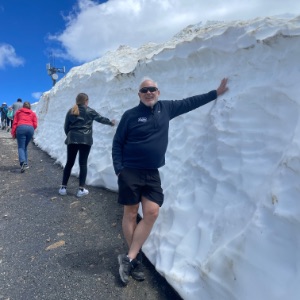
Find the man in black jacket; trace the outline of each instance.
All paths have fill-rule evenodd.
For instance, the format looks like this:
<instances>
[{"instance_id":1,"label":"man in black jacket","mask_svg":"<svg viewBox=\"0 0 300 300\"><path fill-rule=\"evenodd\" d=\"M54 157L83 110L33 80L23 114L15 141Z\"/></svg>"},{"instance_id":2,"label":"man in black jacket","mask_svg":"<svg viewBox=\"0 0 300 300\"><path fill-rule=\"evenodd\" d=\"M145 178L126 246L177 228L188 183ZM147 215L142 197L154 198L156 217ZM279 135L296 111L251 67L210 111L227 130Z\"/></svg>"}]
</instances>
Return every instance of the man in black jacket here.
<instances>
[{"instance_id":1,"label":"man in black jacket","mask_svg":"<svg viewBox=\"0 0 300 300\"><path fill-rule=\"evenodd\" d=\"M140 249L148 237L155 222L158 216L159 210L163 203L164 197L158 168L162 167L165 163L165 155L168 143L168 139L169 121L174 118L197 108L208 103L227 91L227 78L224 78L218 88L206 94L194 96L181 100L170 100L158 101L160 93L156 82L149 78L145 78L140 85L139 94L140 102L138 106L128 110L123 114L114 137L112 151L112 155L115 172L118 177L119 194L118 202L124 206L124 211L122 225L124 236L129 248L128 254L122 254L118 256L120 277L123 283L128 284L130 274L135 279L140 281L144 280L144 275L142 270ZM137 224L137 215L140 202L141 203L143 216L142 220Z\"/></svg>"}]
</instances>

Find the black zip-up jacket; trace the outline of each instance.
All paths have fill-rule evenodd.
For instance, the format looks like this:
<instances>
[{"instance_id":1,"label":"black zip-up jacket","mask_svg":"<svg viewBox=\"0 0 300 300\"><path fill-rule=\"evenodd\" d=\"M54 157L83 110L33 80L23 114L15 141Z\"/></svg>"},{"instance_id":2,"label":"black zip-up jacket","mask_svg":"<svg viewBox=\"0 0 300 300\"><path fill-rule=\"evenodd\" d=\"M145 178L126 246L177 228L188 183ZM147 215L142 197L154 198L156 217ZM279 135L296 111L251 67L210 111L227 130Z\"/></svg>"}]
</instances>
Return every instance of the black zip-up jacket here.
<instances>
[{"instance_id":1,"label":"black zip-up jacket","mask_svg":"<svg viewBox=\"0 0 300 300\"><path fill-rule=\"evenodd\" d=\"M109 119L102 116L93 109L84 105L78 105L80 114L78 116L71 114L71 108L68 112L65 119L64 130L67 137L64 144L86 144L91 146L93 143L92 131L92 127L93 121L96 121L103 124L109 125L113 125Z\"/></svg>"},{"instance_id":2,"label":"black zip-up jacket","mask_svg":"<svg viewBox=\"0 0 300 300\"><path fill-rule=\"evenodd\" d=\"M115 134L112 147L112 156L115 173L119 174L124 167L140 169L156 169L165 165L165 155L168 143L168 139L169 121L174 118L180 115L188 112L208 103L217 98L217 92L214 90L206 94L191 97L181 100L168 100L158 101L153 108L145 106L141 101L138 106L128 110L123 114Z\"/></svg>"}]
</instances>

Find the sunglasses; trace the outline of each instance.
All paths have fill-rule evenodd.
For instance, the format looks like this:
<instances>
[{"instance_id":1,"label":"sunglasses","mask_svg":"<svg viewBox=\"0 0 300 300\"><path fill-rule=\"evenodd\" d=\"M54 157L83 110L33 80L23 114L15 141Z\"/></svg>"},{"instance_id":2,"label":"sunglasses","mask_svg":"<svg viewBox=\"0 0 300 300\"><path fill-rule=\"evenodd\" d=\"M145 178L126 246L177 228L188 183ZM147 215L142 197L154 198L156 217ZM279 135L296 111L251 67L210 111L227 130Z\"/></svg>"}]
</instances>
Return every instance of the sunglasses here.
<instances>
[{"instance_id":1,"label":"sunglasses","mask_svg":"<svg viewBox=\"0 0 300 300\"><path fill-rule=\"evenodd\" d=\"M144 87L139 90L140 93L147 93L148 91L152 93L153 92L157 91L159 89L156 87L151 86L149 87Z\"/></svg>"}]
</instances>

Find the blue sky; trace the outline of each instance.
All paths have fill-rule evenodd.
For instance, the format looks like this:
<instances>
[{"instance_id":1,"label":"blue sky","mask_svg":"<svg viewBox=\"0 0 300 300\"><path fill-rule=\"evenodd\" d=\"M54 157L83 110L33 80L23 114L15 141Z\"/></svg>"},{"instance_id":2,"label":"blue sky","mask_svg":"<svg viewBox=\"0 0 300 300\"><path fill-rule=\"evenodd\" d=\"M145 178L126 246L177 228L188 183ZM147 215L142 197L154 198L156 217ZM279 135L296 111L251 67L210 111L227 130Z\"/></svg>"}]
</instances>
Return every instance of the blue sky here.
<instances>
[{"instance_id":1,"label":"blue sky","mask_svg":"<svg viewBox=\"0 0 300 300\"><path fill-rule=\"evenodd\" d=\"M11 105L18 98L35 103L42 93L52 88L52 80L46 70L46 64L50 63L58 68L65 67L67 72L73 67L98 58L108 51L115 50L121 45L127 45L133 47L138 47L147 42L162 42L169 39L183 28L191 24L209 21L219 21L242 20L275 15L288 14L300 15L300 2L293 0L278 1L270 0L253 0L249 1L231 0L226 1L220 0L209 1L201 0L112 0L105 1L94 0L0 0L0 104L5 102ZM64 75L58 73L60 79Z\"/></svg>"},{"instance_id":2,"label":"blue sky","mask_svg":"<svg viewBox=\"0 0 300 300\"><path fill-rule=\"evenodd\" d=\"M68 15L76 1L72 0L55 1L45 0L0 0L0 25L1 29L0 38L0 46L2 49L2 54L0 54L0 80L1 84L0 93L0 103L6 102L11 105L19 97L32 103L37 101L36 97L42 92L49 90L52 86L52 81L46 70L46 63L50 62L50 56L52 48L61 47L57 42L48 40L48 35L63 31L65 27L65 21L62 15ZM74 64L74 62L60 58L55 59L58 67L65 66L69 70Z\"/></svg>"}]
</instances>

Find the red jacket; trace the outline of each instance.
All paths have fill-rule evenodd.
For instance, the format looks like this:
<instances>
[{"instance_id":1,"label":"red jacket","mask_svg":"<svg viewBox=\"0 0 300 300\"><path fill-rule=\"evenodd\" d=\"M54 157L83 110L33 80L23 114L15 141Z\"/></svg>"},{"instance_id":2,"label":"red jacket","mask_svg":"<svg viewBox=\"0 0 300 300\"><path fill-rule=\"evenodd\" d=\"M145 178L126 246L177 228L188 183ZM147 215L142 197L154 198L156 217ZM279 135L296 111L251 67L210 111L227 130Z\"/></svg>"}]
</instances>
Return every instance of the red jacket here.
<instances>
[{"instance_id":1,"label":"red jacket","mask_svg":"<svg viewBox=\"0 0 300 300\"><path fill-rule=\"evenodd\" d=\"M20 108L16 113L14 117L13 126L12 125L11 135L14 137L16 137L16 130L18 126L22 125L26 125L33 126L35 130L37 127L37 117L35 113L30 109L26 108Z\"/></svg>"}]
</instances>

